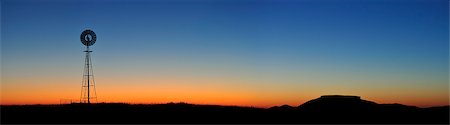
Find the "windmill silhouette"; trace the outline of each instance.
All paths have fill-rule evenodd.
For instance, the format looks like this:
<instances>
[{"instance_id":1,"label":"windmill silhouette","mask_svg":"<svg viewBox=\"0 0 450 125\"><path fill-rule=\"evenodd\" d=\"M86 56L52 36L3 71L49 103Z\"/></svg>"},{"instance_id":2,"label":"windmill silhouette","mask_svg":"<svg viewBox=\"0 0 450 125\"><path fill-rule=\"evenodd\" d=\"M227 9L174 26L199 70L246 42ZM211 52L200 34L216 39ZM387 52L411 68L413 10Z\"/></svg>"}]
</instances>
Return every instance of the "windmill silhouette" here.
<instances>
[{"instance_id":1,"label":"windmill silhouette","mask_svg":"<svg viewBox=\"0 0 450 125\"><path fill-rule=\"evenodd\" d=\"M96 35L92 30L88 29L87 29L83 31L80 37L82 44L86 46L86 50L83 52L86 52L85 58L85 62L83 76L82 87L80 99L80 103L86 103L90 104L92 99L93 100L96 102L97 102L97 96L95 86L95 82L93 72L92 63L90 53L93 52L89 50L89 46L93 45L96 41Z\"/></svg>"}]
</instances>

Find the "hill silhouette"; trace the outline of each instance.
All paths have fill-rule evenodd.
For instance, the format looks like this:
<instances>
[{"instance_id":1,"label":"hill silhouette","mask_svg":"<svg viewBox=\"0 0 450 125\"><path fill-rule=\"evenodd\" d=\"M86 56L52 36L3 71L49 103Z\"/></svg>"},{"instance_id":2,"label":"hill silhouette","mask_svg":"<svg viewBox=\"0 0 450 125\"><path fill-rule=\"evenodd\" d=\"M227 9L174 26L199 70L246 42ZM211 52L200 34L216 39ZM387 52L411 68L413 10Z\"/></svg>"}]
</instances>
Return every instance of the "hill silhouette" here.
<instances>
[{"instance_id":1,"label":"hill silhouette","mask_svg":"<svg viewBox=\"0 0 450 125\"><path fill-rule=\"evenodd\" d=\"M309 101L297 107L286 105L263 108L213 105L199 105L183 103L151 104L100 103L88 105L84 104L48 105L19 105L1 106L1 119L2 123L409 123L429 123L449 124L449 106L422 108L397 104L378 104L374 102L363 100L357 96L327 95Z\"/></svg>"},{"instance_id":2,"label":"hill silhouette","mask_svg":"<svg viewBox=\"0 0 450 125\"><path fill-rule=\"evenodd\" d=\"M304 115L302 117L306 119L313 119L310 121L306 121L309 123L313 123L318 119L322 119L321 123L449 123L449 106L441 107L425 108L421 108L413 106L409 106L400 104L378 104L371 101L363 100L358 96L326 95L328 96L322 96L319 98L311 100L297 107L300 114Z\"/></svg>"}]
</instances>

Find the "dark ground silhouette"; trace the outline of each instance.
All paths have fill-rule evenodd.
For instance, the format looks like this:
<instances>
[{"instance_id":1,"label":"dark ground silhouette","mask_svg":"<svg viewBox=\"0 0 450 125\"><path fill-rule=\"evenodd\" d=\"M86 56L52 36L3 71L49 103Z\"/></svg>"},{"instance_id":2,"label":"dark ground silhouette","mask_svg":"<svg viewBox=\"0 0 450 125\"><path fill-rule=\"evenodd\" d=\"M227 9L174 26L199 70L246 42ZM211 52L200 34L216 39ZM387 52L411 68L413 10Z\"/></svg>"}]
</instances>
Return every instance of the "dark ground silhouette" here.
<instances>
[{"instance_id":1,"label":"dark ground silhouette","mask_svg":"<svg viewBox=\"0 0 450 125\"><path fill-rule=\"evenodd\" d=\"M198 105L183 103L151 104L140 105L136 104L112 103L101 103L88 105L84 104L48 105L26 105L22 106L18 105L1 106L1 123L103 123L409 123L424 123L431 124L429 123L449 124L449 106L422 108L397 104L379 104L361 99L357 96L344 96L332 95L330 96L323 96L319 98L311 100L297 107L286 105L267 108L242 107L234 106L206 105Z\"/></svg>"}]
</instances>

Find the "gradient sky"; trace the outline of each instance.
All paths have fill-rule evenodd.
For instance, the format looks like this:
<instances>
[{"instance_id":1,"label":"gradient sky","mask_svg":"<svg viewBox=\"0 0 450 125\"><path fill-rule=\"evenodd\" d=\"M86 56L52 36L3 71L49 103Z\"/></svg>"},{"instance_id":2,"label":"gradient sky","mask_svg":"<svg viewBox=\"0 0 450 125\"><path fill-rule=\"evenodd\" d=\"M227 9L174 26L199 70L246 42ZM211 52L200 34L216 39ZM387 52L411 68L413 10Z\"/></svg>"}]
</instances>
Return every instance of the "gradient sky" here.
<instances>
[{"instance_id":1,"label":"gradient sky","mask_svg":"<svg viewBox=\"0 0 450 125\"><path fill-rule=\"evenodd\" d=\"M447 0L267 0L120 0L1 0L1 104L57 104L62 99L79 99L84 61L84 48L79 39L81 32L88 27L97 34L97 42L92 47L92 58L99 102L157 103L178 102L266 107L285 104L296 106L322 95L332 94L355 95L379 103L398 103L423 107L449 104L449 4Z\"/></svg>"}]
</instances>

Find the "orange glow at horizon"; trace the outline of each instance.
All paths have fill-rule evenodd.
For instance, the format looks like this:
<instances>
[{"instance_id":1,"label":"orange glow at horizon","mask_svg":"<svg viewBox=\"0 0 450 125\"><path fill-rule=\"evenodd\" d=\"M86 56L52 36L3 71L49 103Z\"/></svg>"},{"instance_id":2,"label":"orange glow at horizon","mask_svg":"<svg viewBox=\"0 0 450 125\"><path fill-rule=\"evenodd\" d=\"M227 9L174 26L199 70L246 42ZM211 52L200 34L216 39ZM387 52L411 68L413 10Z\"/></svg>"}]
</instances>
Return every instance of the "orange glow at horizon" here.
<instances>
[{"instance_id":1,"label":"orange glow at horizon","mask_svg":"<svg viewBox=\"0 0 450 125\"><path fill-rule=\"evenodd\" d=\"M98 102L122 102L136 104L149 104L175 102L183 102L197 104L231 105L242 106L264 107L265 108L287 104L293 106L297 106L305 102L319 97L322 95L336 94L361 96L362 99L373 101L377 103L397 103L422 107L448 105L448 96L444 93L427 93L423 92L420 96L414 95L407 95L412 92L405 91L392 94L380 92L375 90L347 90L336 87L333 89L320 89L320 87L308 86L301 86L288 88L284 87L280 87L272 84L263 84L266 86L253 86L242 80L235 80L221 81L207 78L200 80L192 78L182 78L160 77L143 80L138 80L133 78L113 79L98 78L97 83L97 88ZM3 85L1 95L1 105L20 104L59 104L61 99L71 99L75 100L79 99L81 83L75 82L79 79L67 78L65 79L57 79L47 83L48 79L4 79L3 82L20 83L35 83L34 85L22 86L13 86ZM63 81L73 81L69 83Z\"/></svg>"}]
</instances>

